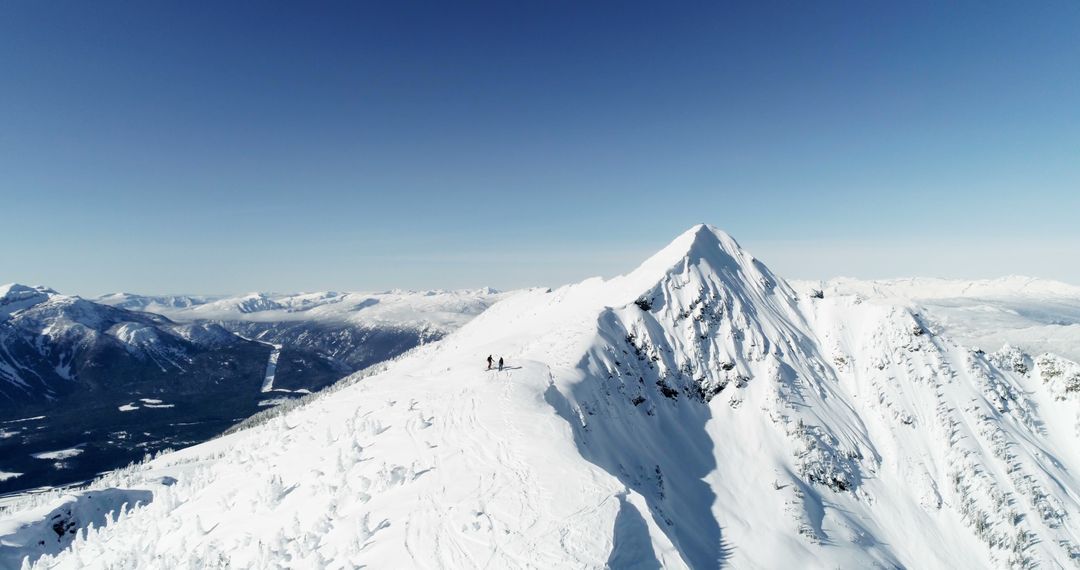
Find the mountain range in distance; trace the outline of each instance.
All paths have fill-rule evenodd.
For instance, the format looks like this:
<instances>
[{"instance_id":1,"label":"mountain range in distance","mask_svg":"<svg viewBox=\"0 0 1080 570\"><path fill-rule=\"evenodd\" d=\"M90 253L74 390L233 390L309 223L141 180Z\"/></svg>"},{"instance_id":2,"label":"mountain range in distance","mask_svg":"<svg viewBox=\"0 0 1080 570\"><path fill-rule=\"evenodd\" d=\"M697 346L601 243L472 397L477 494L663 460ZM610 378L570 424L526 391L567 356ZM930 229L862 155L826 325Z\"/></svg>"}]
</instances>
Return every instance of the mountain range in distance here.
<instances>
[{"instance_id":1,"label":"mountain range in distance","mask_svg":"<svg viewBox=\"0 0 1080 570\"><path fill-rule=\"evenodd\" d=\"M315 392L349 374L439 339L504 295L491 290L278 295L258 294L235 297L158 297L118 294L92 299L63 295L49 288L13 284L0 286L0 458L0 493L79 482L164 449L185 447L211 438L257 412Z\"/></svg>"}]
</instances>

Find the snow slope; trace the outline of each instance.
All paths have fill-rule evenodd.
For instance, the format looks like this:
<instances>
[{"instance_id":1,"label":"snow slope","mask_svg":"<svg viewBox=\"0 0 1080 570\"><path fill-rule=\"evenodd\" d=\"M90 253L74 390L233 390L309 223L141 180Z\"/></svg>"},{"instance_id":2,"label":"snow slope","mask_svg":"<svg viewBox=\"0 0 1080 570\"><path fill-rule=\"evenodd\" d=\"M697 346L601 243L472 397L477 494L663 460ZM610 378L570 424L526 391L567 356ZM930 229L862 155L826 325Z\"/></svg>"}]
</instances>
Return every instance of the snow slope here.
<instances>
[{"instance_id":1,"label":"snow slope","mask_svg":"<svg viewBox=\"0 0 1080 570\"><path fill-rule=\"evenodd\" d=\"M0 524L0 563L17 564L25 557L42 568L200 567L545 568L874 568L1075 567L1080 559L1080 462L1079 385L1072 391L1068 365L1051 363L1055 374L1018 367L1013 354L984 354L958 345L904 306L849 296L802 296L716 228L697 225L626 276L510 296L437 344L425 345L370 375L358 374L322 397L258 426L109 475L84 492L16 504ZM41 530L42 518L63 508L89 511L103 490L130 500L118 517L66 515L63 534ZM504 371L484 371L486 355L507 358Z\"/></svg>"}]
</instances>

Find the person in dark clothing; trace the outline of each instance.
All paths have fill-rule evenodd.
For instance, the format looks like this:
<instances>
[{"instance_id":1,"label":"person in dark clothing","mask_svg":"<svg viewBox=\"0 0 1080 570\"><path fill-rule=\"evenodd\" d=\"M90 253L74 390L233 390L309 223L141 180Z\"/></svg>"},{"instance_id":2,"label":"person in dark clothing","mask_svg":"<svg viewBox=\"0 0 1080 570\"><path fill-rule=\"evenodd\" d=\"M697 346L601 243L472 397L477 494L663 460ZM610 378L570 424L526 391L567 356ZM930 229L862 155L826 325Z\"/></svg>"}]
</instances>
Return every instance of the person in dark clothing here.
<instances>
[{"instance_id":1,"label":"person in dark clothing","mask_svg":"<svg viewBox=\"0 0 1080 570\"><path fill-rule=\"evenodd\" d=\"M504 361L502 357L500 357L498 363L498 368L500 371L502 370L504 365Z\"/></svg>"},{"instance_id":2,"label":"person in dark clothing","mask_svg":"<svg viewBox=\"0 0 1080 570\"><path fill-rule=\"evenodd\" d=\"M489 371L492 367L493 363L493 358L490 354L487 358L487 368Z\"/></svg>"}]
</instances>

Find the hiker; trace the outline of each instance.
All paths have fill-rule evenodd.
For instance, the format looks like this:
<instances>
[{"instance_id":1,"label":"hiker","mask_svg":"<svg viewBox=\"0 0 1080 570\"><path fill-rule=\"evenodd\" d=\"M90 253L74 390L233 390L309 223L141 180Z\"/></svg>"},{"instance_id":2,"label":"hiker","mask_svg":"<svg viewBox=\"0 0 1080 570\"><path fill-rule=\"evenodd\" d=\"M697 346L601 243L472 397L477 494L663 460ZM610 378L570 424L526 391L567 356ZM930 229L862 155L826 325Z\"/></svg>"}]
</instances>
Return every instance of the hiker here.
<instances>
[{"instance_id":1,"label":"hiker","mask_svg":"<svg viewBox=\"0 0 1080 570\"><path fill-rule=\"evenodd\" d=\"M490 354L487 358L487 370L491 370L493 363L493 358Z\"/></svg>"},{"instance_id":2,"label":"hiker","mask_svg":"<svg viewBox=\"0 0 1080 570\"><path fill-rule=\"evenodd\" d=\"M504 365L504 361L502 357L500 357L498 361L498 368L500 371L502 370Z\"/></svg>"}]
</instances>

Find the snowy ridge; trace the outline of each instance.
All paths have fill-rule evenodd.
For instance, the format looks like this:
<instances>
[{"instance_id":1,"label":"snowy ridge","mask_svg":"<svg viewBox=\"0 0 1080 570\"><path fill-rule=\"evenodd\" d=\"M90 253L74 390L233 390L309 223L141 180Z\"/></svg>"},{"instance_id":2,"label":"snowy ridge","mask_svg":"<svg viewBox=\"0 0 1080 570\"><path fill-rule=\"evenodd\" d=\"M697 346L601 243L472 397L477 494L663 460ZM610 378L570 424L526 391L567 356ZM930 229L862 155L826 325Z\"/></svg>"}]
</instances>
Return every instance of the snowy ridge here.
<instances>
[{"instance_id":1,"label":"snowy ridge","mask_svg":"<svg viewBox=\"0 0 1080 570\"><path fill-rule=\"evenodd\" d=\"M1080 362L1080 287L1053 281L1014 276L994 280L964 281L920 278L879 281L862 281L846 278L833 279L826 282L795 281L794 286L804 294L817 292L825 297L856 296L908 308L922 315L944 334L967 346L996 351L1007 345L1018 347L1031 354L1051 353Z\"/></svg>"},{"instance_id":2,"label":"snowy ridge","mask_svg":"<svg viewBox=\"0 0 1080 570\"><path fill-rule=\"evenodd\" d=\"M912 307L839 294L818 298L798 293L716 228L697 225L630 274L607 281L594 279L552 291L532 290L507 298L438 343L423 346L382 370L261 425L107 476L94 487L141 499L106 520L70 515L71 530L41 549L31 529L1 536L0 560L52 568L148 566L271 567L597 568L636 565L667 568L894 567L1074 567L1080 564L1080 421L1074 364L1008 353L988 354L957 345ZM7 514L8 528L28 529L63 505L87 503L98 491L90 490L65 500ZM487 372L481 362L489 354L506 357L506 369Z\"/></svg>"}]
</instances>

